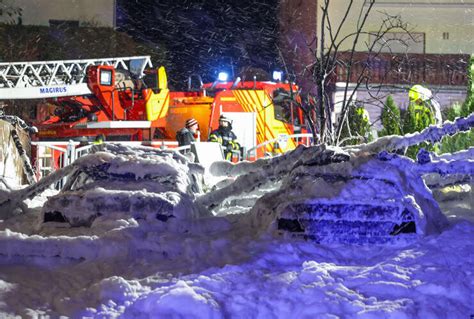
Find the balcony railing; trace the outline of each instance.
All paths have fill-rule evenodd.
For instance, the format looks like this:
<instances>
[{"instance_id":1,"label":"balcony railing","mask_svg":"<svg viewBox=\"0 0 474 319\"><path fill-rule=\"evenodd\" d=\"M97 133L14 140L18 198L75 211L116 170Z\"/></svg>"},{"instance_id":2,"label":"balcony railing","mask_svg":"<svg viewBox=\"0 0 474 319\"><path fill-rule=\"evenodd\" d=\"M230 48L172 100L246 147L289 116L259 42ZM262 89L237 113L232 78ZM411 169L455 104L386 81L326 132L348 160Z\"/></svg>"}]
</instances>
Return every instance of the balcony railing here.
<instances>
[{"instance_id":1,"label":"balcony railing","mask_svg":"<svg viewBox=\"0 0 474 319\"><path fill-rule=\"evenodd\" d=\"M358 78L361 74L366 77L367 81L372 84L385 84L389 85L400 84L406 84L410 85L416 83L423 84L447 86L463 86L467 85L467 67L470 56L465 54L399 54L381 53L377 55L360 52L355 52L351 69L350 83L358 82ZM336 71L337 77L337 82L345 82L350 56L350 52L342 52L337 55L339 63Z\"/></svg>"}]
</instances>

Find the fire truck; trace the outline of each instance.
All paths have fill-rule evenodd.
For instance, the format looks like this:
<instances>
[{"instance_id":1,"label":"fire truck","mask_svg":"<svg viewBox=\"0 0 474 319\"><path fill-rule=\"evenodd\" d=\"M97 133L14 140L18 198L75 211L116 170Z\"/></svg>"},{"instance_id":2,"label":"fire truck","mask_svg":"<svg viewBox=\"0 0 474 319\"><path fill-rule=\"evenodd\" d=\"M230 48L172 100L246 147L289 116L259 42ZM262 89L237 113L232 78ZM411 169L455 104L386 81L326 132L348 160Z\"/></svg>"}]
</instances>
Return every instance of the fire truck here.
<instances>
[{"instance_id":1,"label":"fire truck","mask_svg":"<svg viewBox=\"0 0 474 319\"><path fill-rule=\"evenodd\" d=\"M298 88L292 83L277 81L242 81L239 77L231 81L221 78L211 83L203 83L199 76L189 77L187 91L171 91L168 87L167 75L164 67L153 68L149 55L103 59L32 62L0 63L0 99L43 99L37 107L35 125L39 132L33 136L33 145L37 146L37 158L44 158L45 147L49 148L50 162L47 169L51 170L64 165L57 154L62 154L70 140L78 144L91 142L98 136L104 136L108 142L133 142L156 147L177 147L175 133L183 127L186 119L194 118L199 122L201 140L206 141L211 131L217 129L219 116L224 115L233 121L233 130L245 152L244 158L253 160L268 154L281 153L295 148L298 142L290 137L295 136L300 137L308 135L303 128L303 112L286 99L278 98L294 94Z\"/></svg>"}]
</instances>

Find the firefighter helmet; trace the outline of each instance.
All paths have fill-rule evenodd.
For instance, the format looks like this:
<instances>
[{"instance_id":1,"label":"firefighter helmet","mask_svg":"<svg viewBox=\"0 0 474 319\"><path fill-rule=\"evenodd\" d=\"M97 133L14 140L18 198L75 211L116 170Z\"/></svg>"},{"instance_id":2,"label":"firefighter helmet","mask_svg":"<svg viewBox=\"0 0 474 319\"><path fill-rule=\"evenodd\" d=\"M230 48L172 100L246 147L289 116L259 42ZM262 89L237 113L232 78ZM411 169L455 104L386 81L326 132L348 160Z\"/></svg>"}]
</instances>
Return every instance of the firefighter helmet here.
<instances>
[{"instance_id":1,"label":"firefighter helmet","mask_svg":"<svg viewBox=\"0 0 474 319\"><path fill-rule=\"evenodd\" d=\"M425 101L429 101L433 97L431 91L421 85L417 84L410 88L409 93L409 99L412 101L416 101L420 100L424 102Z\"/></svg>"},{"instance_id":2,"label":"firefighter helmet","mask_svg":"<svg viewBox=\"0 0 474 319\"><path fill-rule=\"evenodd\" d=\"M228 118L223 115L222 114L219 118L219 122L226 122L230 125L232 124L232 120Z\"/></svg>"}]
</instances>

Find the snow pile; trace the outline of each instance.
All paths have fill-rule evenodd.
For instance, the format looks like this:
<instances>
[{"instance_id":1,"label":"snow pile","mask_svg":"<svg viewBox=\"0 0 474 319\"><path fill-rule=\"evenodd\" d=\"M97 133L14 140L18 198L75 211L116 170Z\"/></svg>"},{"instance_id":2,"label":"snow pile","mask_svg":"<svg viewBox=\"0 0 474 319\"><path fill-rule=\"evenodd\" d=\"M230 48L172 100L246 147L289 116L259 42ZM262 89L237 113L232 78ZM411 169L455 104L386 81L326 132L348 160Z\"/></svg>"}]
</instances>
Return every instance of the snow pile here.
<instances>
[{"instance_id":1,"label":"snow pile","mask_svg":"<svg viewBox=\"0 0 474 319\"><path fill-rule=\"evenodd\" d=\"M406 158L382 152L379 156L364 152L356 152L349 154L341 149L321 146L306 148L301 146L294 151L277 158L261 160L254 163L245 162L236 164L219 162L210 167L211 173L236 176L234 180L211 192L199 197L197 203L219 213L227 208L229 204L247 202L241 211L250 213L240 219L241 223L253 228L258 233L282 230L301 234L318 242L384 242L396 239L394 234L415 233L422 235L440 232L448 223L421 177L424 173L434 171L449 174L462 171L468 174L474 174L470 162L431 163L420 165ZM406 239L414 237L403 234Z\"/></svg>"},{"instance_id":2,"label":"snow pile","mask_svg":"<svg viewBox=\"0 0 474 319\"><path fill-rule=\"evenodd\" d=\"M474 311L471 301L474 296L473 255L465 253L474 251L474 227L472 223L460 222L444 233L410 245L377 249L361 246L323 246L303 241L289 242L268 239L236 241L232 244L233 257L226 266L220 263L208 265L197 258L164 258L159 262L148 259L127 260L129 264L118 263L111 265L88 263L75 266L45 265L39 268L45 278L57 278L54 285L62 288L60 294L49 293L45 287L51 283L46 280L32 280L33 274L26 274L24 269L15 269L11 266L2 266L4 295L8 305L7 312L24 315L26 309L36 309L34 313L41 313L42 300L51 300L54 305L46 314L63 314L71 317L114 318L147 318L170 317L211 318L241 317L262 318L342 317L349 318L464 318ZM17 290L12 283L25 285L41 293L32 298L27 290ZM196 254L205 254L203 247L195 246ZM190 260L196 268L191 273Z\"/></svg>"},{"instance_id":3,"label":"snow pile","mask_svg":"<svg viewBox=\"0 0 474 319\"><path fill-rule=\"evenodd\" d=\"M444 125L432 125L422 131L401 136L394 135L381 137L370 143L344 147L344 149L350 152L366 152L375 153L383 151L393 151L403 149L413 145L416 145L422 142L428 141L433 143L438 142L445 136L452 136L462 131L467 131L474 127L474 112L472 114L466 117L458 118L453 121L447 121L442 124Z\"/></svg>"},{"instance_id":4,"label":"snow pile","mask_svg":"<svg viewBox=\"0 0 474 319\"><path fill-rule=\"evenodd\" d=\"M314 147L301 148L278 158L234 165L227 163L218 163L211 169L230 178L205 195L195 187L202 171L179 154L147 149L119 148L114 154L96 153L82 159L66 172L77 177L68 179L67 190L50 198L36 198L30 205L30 213L11 217L0 222L0 316L95 318L155 318L159 317L192 318L298 318L305 317L336 318L464 318L473 313L474 281L474 224L455 216L461 204L465 215L472 211L473 204L461 197L441 205L451 215L449 226L420 176L420 164L387 155L349 154L338 149ZM376 207L408 207L417 213L417 232L424 235L415 241L397 242L392 245L376 246L329 244L323 245L289 236L279 236L275 231L276 221L292 203L311 203L315 200L353 204L369 203ZM64 209L64 216L79 217L96 215L87 227L75 227L63 222L43 222L40 212ZM41 183L39 189L27 188L18 191L22 199L47 187ZM64 171L51 179L63 177ZM80 177L87 172L90 179Z\"/></svg>"}]
</instances>

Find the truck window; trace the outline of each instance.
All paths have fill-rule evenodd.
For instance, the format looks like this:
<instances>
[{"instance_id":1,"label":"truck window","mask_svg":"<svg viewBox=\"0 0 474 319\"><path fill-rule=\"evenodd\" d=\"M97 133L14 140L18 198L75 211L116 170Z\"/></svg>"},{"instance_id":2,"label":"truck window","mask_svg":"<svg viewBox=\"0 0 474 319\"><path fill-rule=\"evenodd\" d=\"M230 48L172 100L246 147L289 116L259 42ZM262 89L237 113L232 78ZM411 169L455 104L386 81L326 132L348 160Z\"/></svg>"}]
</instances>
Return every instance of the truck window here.
<instances>
[{"instance_id":1,"label":"truck window","mask_svg":"<svg viewBox=\"0 0 474 319\"><path fill-rule=\"evenodd\" d=\"M292 104L287 97L289 97L290 93L283 89L278 89L273 92L273 96L274 112L275 119L282 121L286 123L292 124Z\"/></svg>"},{"instance_id":2,"label":"truck window","mask_svg":"<svg viewBox=\"0 0 474 319\"><path fill-rule=\"evenodd\" d=\"M150 89L158 90L158 81L156 72L152 73L145 73L143 80L147 88L152 88Z\"/></svg>"}]
</instances>

